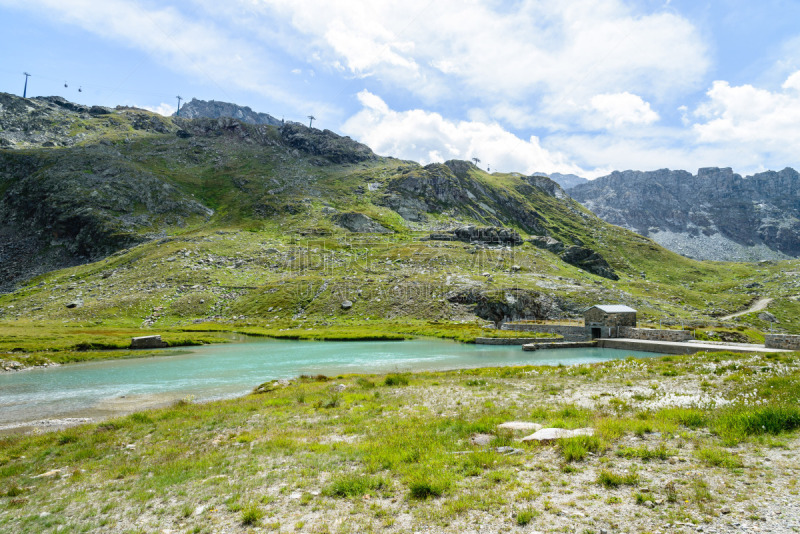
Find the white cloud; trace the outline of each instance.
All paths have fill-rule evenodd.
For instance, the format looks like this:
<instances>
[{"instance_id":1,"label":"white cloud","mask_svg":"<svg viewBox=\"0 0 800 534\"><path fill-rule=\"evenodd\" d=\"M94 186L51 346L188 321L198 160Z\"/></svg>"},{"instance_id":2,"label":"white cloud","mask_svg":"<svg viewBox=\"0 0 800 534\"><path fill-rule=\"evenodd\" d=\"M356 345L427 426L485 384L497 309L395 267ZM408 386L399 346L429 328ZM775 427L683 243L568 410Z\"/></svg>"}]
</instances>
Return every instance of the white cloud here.
<instances>
[{"instance_id":1,"label":"white cloud","mask_svg":"<svg viewBox=\"0 0 800 534\"><path fill-rule=\"evenodd\" d=\"M315 113L334 113L334 105L320 102L310 102L289 89L284 82L274 83L285 75L286 68L273 62L265 51L268 43L247 39L238 32L236 24L245 24L242 20L233 20L230 12L220 7L220 12L224 14L219 22L184 14L180 9L172 6L137 0L28 0L23 4L9 0L0 0L0 5L10 3L15 7L29 10L41 16L77 26L88 32L142 51L155 61L217 88L225 96L225 87L230 84L301 109L313 108ZM233 23L232 28L225 25Z\"/></svg>"},{"instance_id":2,"label":"white cloud","mask_svg":"<svg viewBox=\"0 0 800 534\"><path fill-rule=\"evenodd\" d=\"M594 95L590 100L591 107L605 119L606 126L616 128L633 125L634 126L649 125L659 120L659 115L651 109L650 105L637 95L626 92L622 93Z\"/></svg>"},{"instance_id":3,"label":"white cloud","mask_svg":"<svg viewBox=\"0 0 800 534\"><path fill-rule=\"evenodd\" d=\"M700 142L718 144L736 144L740 146L737 150L745 150L752 153L783 155L787 161L797 162L796 148L800 140L800 130L797 126L800 122L800 71L789 76L781 90L771 91L750 85L732 86L726 81L715 81L707 94L708 99L697 108L695 115L698 120L692 127Z\"/></svg>"},{"instance_id":4,"label":"white cloud","mask_svg":"<svg viewBox=\"0 0 800 534\"><path fill-rule=\"evenodd\" d=\"M689 88L696 88L709 65L707 47L698 30L684 18L670 12L641 13L622 0L575 0L568 2L539 2L532 0L507 3L413 0L382 2L367 0L260 0L258 5L267 5L292 23L297 32L309 36L308 55L316 54L328 66L344 65L353 76L374 75L388 84L397 84L428 99L452 95L456 83L459 95L494 100L529 98L533 91L584 101L596 94L629 91L661 98Z\"/></svg>"},{"instance_id":5,"label":"white cloud","mask_svg":"<svg viewBox=\"0 0 800 534\"><path fill-rule=\"evenodd\" d=\"M456 159L468 160L474 157L481 158L483 167L489 165L492 170L531 173L535 171L573 173L581 174L583 170L569 163L563 155L543 148L535 135L526 141L505 130L499 124L474 121L450 121L439 114L418 109L405 111L394 111L378 96L365 90L357 94L363 109L347 120L343 127L343 131L365 143L378 153L426 163Z\"/></svg>"},{"instance_id":6,"label":"white cloud","mask_svg":"<svg viewBox=\"0 0 800 534\"><path fill-rule=\"evenodd\" d=\"M159 114L163 116L171 116L177 110L177 106L166 103L162 103L157 106L136 106Z\"/></svg>"}]
</instances>

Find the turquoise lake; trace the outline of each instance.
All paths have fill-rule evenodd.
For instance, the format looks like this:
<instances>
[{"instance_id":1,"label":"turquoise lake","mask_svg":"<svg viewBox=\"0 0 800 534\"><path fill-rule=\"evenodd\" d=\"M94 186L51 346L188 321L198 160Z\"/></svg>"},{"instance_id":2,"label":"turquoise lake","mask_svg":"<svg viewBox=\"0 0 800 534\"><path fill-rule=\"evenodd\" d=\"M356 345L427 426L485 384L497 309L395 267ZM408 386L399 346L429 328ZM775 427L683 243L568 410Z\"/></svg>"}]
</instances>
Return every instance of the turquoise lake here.
<instances>
[{"instance_id":1,"label":"turquoise lake","mask_svg":"<svg viewBox=\"0 0 800 534\"><path fill-rule=\"evenodd\" d=\"M417 340L398 342L319 342L271 340L244 338L232 343L170 350L175 355L73 364L52 368L0 374L0 430L17 426L23 422L70 417L106 417L164 404L188 397L203 401L241 396L267 380L321 374L332 376L350 373L379 373L393 371L441 370L492 366L580 364L635 357L654 357L658 354L597 348L545 350L524 353L519 346L497 346L475 345L436 340Z\"/></svg>"}]
</instances>

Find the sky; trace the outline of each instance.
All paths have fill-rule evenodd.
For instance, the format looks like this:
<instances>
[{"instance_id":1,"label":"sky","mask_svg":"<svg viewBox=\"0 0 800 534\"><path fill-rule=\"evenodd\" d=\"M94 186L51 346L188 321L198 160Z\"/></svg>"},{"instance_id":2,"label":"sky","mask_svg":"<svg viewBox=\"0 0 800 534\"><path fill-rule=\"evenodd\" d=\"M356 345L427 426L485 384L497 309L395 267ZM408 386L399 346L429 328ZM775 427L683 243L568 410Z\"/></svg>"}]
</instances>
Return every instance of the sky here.
<instances>
[{"instance_id":1,"label":"sky","mask_svg":"<svg viewBox=\"0 0 800 534\"><path fill-rule=\"evenodd\" d=\"M58 95L83 104L140 106L166 115L176 111L177 97L233 102L284 119L304 122L313 114L314 125L360 140L379 154L423 162L479 158L481 168L503 172L561 172L593 178L618 170L684 169L694 172L701 167L730 167L742 175L800 165L800 0L296 0L0 0L0 91L21 95L28 71L28 96Z\"/></svg>"}]
</instances>

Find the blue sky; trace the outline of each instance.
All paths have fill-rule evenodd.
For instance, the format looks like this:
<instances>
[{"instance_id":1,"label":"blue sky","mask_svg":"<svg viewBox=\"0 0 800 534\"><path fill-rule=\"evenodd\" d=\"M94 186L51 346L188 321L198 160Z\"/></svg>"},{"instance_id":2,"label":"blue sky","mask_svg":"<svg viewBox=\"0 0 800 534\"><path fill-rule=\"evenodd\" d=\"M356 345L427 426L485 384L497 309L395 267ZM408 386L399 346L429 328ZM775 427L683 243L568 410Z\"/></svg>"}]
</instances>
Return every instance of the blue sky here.
<instances>
[{"instance_id":1,"label":"blue sky","mask_svg":"<svg viewBox=\"0 0 800 534\"><path fill-rule=\"evenodd\" d=\"M743 174L800 164L800 1L576 0L405 0L401 2L326 0L188 0L181 2L145 0L0 0L0 91L22 94L25 70L30 73L28 96L59 95L85 104L136 105L166 114L175 112L176 95L233 102L286 119L302 121L312 113L318 125L361 140L380 154L423 162L477 158L493 171L558 172L597 177L617 169L695 169L706 166L729 166Z\"/></svg>"}]
</instances>

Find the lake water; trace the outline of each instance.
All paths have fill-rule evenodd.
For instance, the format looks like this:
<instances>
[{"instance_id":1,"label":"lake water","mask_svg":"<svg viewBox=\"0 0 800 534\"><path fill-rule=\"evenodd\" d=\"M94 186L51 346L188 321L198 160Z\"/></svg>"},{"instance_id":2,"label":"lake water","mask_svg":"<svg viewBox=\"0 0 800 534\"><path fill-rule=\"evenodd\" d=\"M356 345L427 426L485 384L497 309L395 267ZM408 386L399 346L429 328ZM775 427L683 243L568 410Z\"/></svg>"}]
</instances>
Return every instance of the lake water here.
<instances>
[{"instance_id":1,"label":"lake water","mask_svg":"<svg viewBox=\"0 0 800 534\"><path fill-rule=\"evenodd\" d=\"M320 374L331 376L350 373L377 373L395 371L439 370L490 366L580 364L624 358L628 356L653 357L652 353L597 348L545 350L524 353L519 346L470 345L438 340L417 340L398 342L326 342L269 340L248 338L235 343L210 345L188 349L172 349L175 355L73 364L52 368L0 374L0 430L18 427L23 422L70 417L105 417L161 405L189 396L198 401L237 397L246 394L259 384L268 380Z\"/></svg>"}]
</instances>

